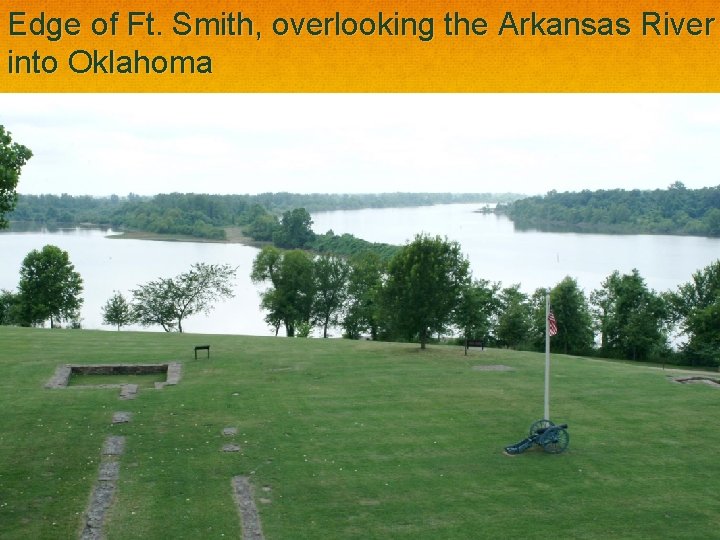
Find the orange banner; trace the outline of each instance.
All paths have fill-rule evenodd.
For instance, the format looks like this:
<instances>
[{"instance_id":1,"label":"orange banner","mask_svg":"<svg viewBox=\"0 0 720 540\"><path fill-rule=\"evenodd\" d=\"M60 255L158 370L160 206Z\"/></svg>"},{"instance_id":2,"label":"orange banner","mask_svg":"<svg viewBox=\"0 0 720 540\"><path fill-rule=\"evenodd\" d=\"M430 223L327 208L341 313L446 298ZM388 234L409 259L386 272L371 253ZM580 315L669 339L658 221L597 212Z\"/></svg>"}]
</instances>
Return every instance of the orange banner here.
<instances>
[{"instance_id":1,"label":"orange banner","mask_svg":"<svg viewBox=\"0 0 720 540\"><path fill-rule=\"evenodd\" d=\"M199 1L194 2L97 0L73 3L50 0L42 2L5 1L0 9L0 39L5 46L0 63L0 89L5 92L715 92L720 91L720 4L713 1L664 1L626 2L553 0L489 2L463 0L379 1L358 0L261 2Z\"/></svg>"}]
</instances>

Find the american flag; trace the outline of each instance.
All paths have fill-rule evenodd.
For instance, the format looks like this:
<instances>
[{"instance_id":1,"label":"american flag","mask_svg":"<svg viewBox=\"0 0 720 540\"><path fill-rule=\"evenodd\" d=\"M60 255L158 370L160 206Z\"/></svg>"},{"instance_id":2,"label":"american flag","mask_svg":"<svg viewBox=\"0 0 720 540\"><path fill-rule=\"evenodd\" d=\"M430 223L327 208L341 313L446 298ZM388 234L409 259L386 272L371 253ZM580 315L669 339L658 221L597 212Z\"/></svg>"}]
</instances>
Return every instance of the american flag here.
<instances>
[{"instance_id":1,"label":"american flag","mask_svg":"<svg viewBox=\"0 0 720 540\"><path fill-rule=\"evenodd\" d=\"M547 318L549 327L549 336L553 336L557 335L558 331L556 320L552 311L550 311Z\"/></svg>"}]
</instances>

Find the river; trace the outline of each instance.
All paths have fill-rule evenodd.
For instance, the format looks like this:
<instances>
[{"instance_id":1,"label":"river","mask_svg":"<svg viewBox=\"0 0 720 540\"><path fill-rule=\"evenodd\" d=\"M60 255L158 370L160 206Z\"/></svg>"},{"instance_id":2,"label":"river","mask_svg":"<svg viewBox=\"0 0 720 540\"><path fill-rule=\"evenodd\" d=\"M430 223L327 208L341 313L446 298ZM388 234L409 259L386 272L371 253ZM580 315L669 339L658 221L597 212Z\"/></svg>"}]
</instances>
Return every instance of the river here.
<instances>
[{"instance_id":1,"label":"river","mask_svg":"<svg viewBox=\"0 0 720 540\"><path fill-rule=\"evenodd\" d=\"M615 269L625 273L636 267L650 287L658 291L673 289L690 279L692 274L720 257L720 239L712 238L656 235L606 235L517 231L506 217L473 212L480 206L463 204L399 209L373 209L316 213L313 217L315 231L322 234L331 228L336 234L349 233L370 241L404 244L420 232L444 236L459 243L470 262L473 276L509 285L520 282L523 291L530 292L539 287L552 286L568 274L576 279L587 294ZM237 244L109 239L110 231L76 228L62 231L0 232L0 246L3 256L0 266L0 289L16 290L22 260L30 250L53 244L67 251L73 264L84 279L84 303L81 315L83 328L112 328L102 325L101 307L116 289L129 297L129 291L138 285L159 277L169 277L187 271L193 262L228 263L238 267L234 298L217 304L211 314L191 316L182 325L187 332L271 335L259 309L259 287L251 283L249 274L257 249Z\"/></svg>"}]
</instances>

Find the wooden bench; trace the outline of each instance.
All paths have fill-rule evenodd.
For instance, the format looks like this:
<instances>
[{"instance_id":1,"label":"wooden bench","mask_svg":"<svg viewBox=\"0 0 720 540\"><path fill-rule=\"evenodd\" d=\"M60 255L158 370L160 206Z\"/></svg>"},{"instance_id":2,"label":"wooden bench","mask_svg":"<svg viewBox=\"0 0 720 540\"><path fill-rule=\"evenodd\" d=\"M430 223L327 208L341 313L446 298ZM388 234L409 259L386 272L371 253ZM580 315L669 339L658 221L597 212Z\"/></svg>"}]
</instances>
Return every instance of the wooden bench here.
<instances>
[{"instance_id":1,"label":"wooden bench","mask_svg":"<svg viewBox=\"0 0 720 540\"><path fill-rule=\"evenodd\" d=\"M210 345L202 345L198 346L195 346L194 349L195 359L197 359L197 354L199 350L207 350L207 358L209 358L210 352Z\"/></svg>"}]
</instances>

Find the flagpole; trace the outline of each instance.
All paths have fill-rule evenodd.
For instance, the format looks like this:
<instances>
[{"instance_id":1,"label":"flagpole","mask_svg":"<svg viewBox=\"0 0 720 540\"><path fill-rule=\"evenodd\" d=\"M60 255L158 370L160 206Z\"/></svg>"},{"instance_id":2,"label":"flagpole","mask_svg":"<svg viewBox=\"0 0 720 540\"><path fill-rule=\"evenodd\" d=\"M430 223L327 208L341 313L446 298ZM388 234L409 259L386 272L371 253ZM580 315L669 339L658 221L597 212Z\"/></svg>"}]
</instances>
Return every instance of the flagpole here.
<instances>
[{"instance_id":1,"label":"flagpole","mask_svg":"<svg viewBox=\"0 0 720 540\"><path fill-rule=\"evenodd\" d=\"M549 325L550 303L550 297L549 290L546 290L546 295L545 338L545 376L544 399L544 420L550 420L549 403L550 371L550 332Z\"/></svg>"}]
</instances>

